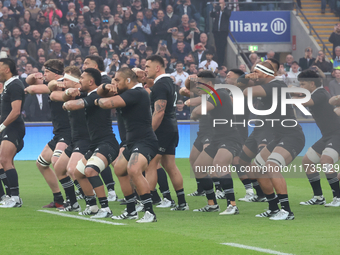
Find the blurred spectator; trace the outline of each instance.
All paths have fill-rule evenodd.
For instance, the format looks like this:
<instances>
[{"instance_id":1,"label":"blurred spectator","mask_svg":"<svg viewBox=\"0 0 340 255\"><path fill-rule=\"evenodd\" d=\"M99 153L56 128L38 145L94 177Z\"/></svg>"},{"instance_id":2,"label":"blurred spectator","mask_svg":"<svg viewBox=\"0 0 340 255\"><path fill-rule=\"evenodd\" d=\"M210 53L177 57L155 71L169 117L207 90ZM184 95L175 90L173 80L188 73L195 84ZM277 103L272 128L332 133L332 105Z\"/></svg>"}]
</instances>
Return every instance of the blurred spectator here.
<instances>
[{"instance_id":1,"label":"blurred spectator","mask_svg":"<svg viewBox=\"0 0 340 255\"><path fill-rule=\"evenodd\" d=\"M15 18L18 21L21 15L22 17L24 13L24 9L21 3L21 7L18 3L17 0L10 0L10 6L8 8L8 12L9 10L8 14Z\"/></svg>"},{"instance_id":2,"label":"blurred spectator","mask_svg":"<svg viewBox=\"0 0 340 255\"><path fill-rule=\"evenodd\" d=\"M67 53L63 52L62 53L62 48L60 43L55 43L53 47L53 52L48 55L48 59L61 59L65 60L67 56Z\"/></svg>"},{"instance_id":3,"label":"blurred spectator","mask_svg":"<svg viewBox=\"0 0 340 255\"><path fill-rule=\"evenodd\" d=\"M188 68L187 72L189 75L196 74L198 73L197 68L195 67L197 67L195 63L190 63L189 66L189 70Z\"/></svg>"},{"instance_id":4,"label":"blurred spectator","mask_svg":"<svg viewBox=\"0 0 340 255\"><path fill-rule=\"evenodd\" d=\"M257 54L255 53L251 53L249 56L249 61L250 59L251 66L248 66L250 70L252 67L253 66L254 66L258 60L259 59Z\"/></svg>"},{"instance_id":5,"label":"blurred spectator","mask_svg":"<svg viewBox=\"0 0 340 255\"><path fill-rule=\"evenodd\" d=\"M334 27L334 31L332 33L329 38L329 42L333 44L333 58L335 58L335 48L338 46L340 46L340 23L337 23Z\"/></svg>"},{"instance_id":6,"label":"blurred spectator","mask_svg":"<svg viewBox=\"0 0 340 255\"><path fill-rule=\"evenodd\" d=\"M25 7L25 10L30 12L31 18L32 20L36 20L38 16L38 14L41 10L36 4L36 0L30 0L30 5L27 7Z\"/></svg>"},{"instance_id":7,"label":"blurred spectator","mask_svg":"<svg viewBox=\"0 0 340 255\"><path fill-rule=\"evenodd\" d=\"M36 26L37 29L39 29L40 34L43 34L45 30L45 29L49 27L49 23L47 21L46 17L42 15L40 17L38 14L38 22Z\"/></svg>"},{"instance_id":8,"label":"blurred spectator","mask_svg":"<svg viewBox=\"0 0 340 255\"><path fill-rule=\"evenodd\" d=\"M131 10L134 16L136 17L136 15L139 11L143 11L142 3L141 0L133 0L131 6Z\"/></svg>"},{"instance_id":9,"label":"blurred spectator","mask_svg":"<svg viewBox=\"0 0 340 255\"><path fill-rule=\"evenodd\" d=\"M176 42L172 44L172 53L174 53L176 51L177 45L179 42L183 42L185 46L185 52L187 52L186 54L192 51L190 44L184 41L184 33L182 32L178 32L177 35L177 40Z\"/></svg>"},{"instance_id":10,"label":"blurred spectator","mask_svg":"<svg viewBox=\"0 0 340 255\"><path fill-rule=\"evenodd\" d=\"M178 61L176 65L176 71L172 73L171 72L171 76L173 76L175 80L175 84L179 86L180 88L185 86L185 81L189 75L187 72L184 72L184 67L183 62L179 61Z\"/></svg>"},{"instance_id":11,"label":"blurred spectator","mask_svg":"<svg viewBox=\"0 0 340 255\"><path fill-rule=\"evenodd\" d=\"M152 22L156 20L156 19L153 15L151 10L149 9L148 8L145 12L144 22L145 22L151 26ZM172 26L170 25L169 25L170 27Z\"/></svg>"},{"instance_id":12,"label":"blurred spectator","mask_svg":"<svg viewBox=\"0 0 340 255\"><path fill-rule=\"evenodd\" d=\"M247 72L246 65L244 64L240 64L239 67L239 69L243 71L243 72L247 74Z\"/></svg>"},{"instance_id":13,"label":"blurred spectator","mask_svg":"<svg viewBox=\"0 0 340 255\"><path fill-rule=\"evenodd\" d=\"M208 42L208 37L206 33L201 33L200 36L200 43L202 43L202 44L206 50L207 50L214 53L215 55L216 51L215 53L215 47L213 45L209 45Z\"/></svg>"},{"instance_id":14,"label":"blurred spectator","mask_svg":"<svg viewBox=\"0 0 340 255\"><path fill-rule=\"evenodd\" d=\"M68 25L69 29L70 32L73 33L76 31L74 30L77 24L77 14L74 9L70 9L65 16L64 22ZM73 2L72 4L74 5Z\"/></svg>"},{"instance_id":15,"label":"blurred spectator","mask_svg":"<svg viewBox=\"0 0 340 255\"><path fill-rule=\"evenodd\" d=\"M38 50L38 49L42 48L44 51L44 53L47 53L48 51L48 45L41 40L40 38L40 34L38 30L34 30L33 33L33 40L29 43L27 47L27 51L30 56L36 60L38 60L38 54L37 56Z\"/></svg>"},{"instance_id":16,"label":"blurred spectator","mask_svg":"<svg viewBox=\"0 0 340 255\"><path fill-rule=\"evenodd\" d=\"M270 52L269 50L265 56L261 58L261 61L264 62L264 61L269 59L274 58L275 54L275 52L271 50Z\"/></svg>"},{"instance_id":17,"label":"blurred spectator","mask_svg":"<svg viewBox=\"0 0 340 255\"><path fill-rule=\"evenodd\" d=\"M290 71L292 62L294 61L294 57L290 54L289 53L286 57L286 63L284 63L284 68L286 72L289 72Z\"/></svg>"},{"instance_id":18,"label":"blurred spectator","mask_svg":"<svg viewBox=\"0 0 340 255\"><path fill-rule=\"evenodd\" d=\"M91 27L94 22L94 18L97 17L99 18L99 14L96 11L96 6L95 1L91 0L91 2L90 0L88 6L90 10L84 14L85 22L86 25Z\"/></svg>"},{"instance_id":19,"label":"blurred spectator","mask_svg":"<svg viewBox=\"0 0 340 255\"><path fill-rule=\"evenodd\" d=\"M68 33L69 33L69 26L67 24L63 24L65 25L62 25L62 32L55 37L56 41L63 45L64 44L66 43L65 35Z\"/></svg>"},{"instance_id":20,"label":"blurred spectator","mask_svg":"<svg viewBox=\"0 0 340 255\"><path fill-rule=\"evenodd\" d=\"M213 72L215 72L216 71L218 67L218 63L216 63L213 59L214 54L211 52L207 51L206 54L206 60L202 61L199 66L199 67L204 69L205 70L209 70Z\"/></svg>"},{"instance_id":21,"label":"blurred spectator","mask_svg":"<svg viewBox=\"0 0 340 255\"><path fill-rule=\"evenodd\" d=\"M190 17L186 14L185 14L181 16L181 23L178 27L178 29L179 31L184 33L188 31L190 31L189 18Z\"/></svg>"},{"instance_id":22,"label":"blurred spectator","mask_svg":"<svg viewBox=\"0 0 340 255\"><path fill-rule=\"evenodd\" d=\"M305 55L304 57L299 59L299 65L302 71L307 69L314 64L315 60L315 58L313 58L313 52L311 47L307 47L305 50Z\"/></svg>"},{"instance_id":23,"label":"blurred spectator","mask_svg":"<svg viewBox=\"0 0 340 255\"><path fill-rule=\"evenodd\" d=\"M190 118L190 111L183 106L185 106L183 102L183 100L177 100L176 105L176 116L177 120L189 120Z\"/></svg>"},{"instance_id":24,"label":"blurred spectator","mask_svg":"<svg viewBox=\"0 0 340 255\"><path fill-rule=\"evenodd\" d=\"M23 107L24 117L25 121L31 122L46 121L50 121L51 119L51 113L48 101L49 96L46 94L37 94L35 95L28 95L25 100L24 106Z\"/></svg>"},{"instance_id":25,"label":"blurred spectator","mask_svg":"<svg viewBox=\"0 0 340 255\"><path fill-rule=\"evenodd\" d=\"M33 40L33 38L30 25L27 23L25 23L22 27L22 31L21 38L25 40L27 44Z\"/></svg>"},{"instance_id":26,"label":"blurred spectator","mask_svg":"<svg viewBox=\"0 0 340 255\"><path fill-rule=\"evenodd\" d=\"M127 34L130 35L130 39L137 39L138 42L146 42L146 40L147 36L151 34L151 30L150 25L145 22L144 20L144 16L142 11L139 11L136 16L136 21L130 23L127 28Z\"/></svg>"},{"instance_id":27,"label":"blurred spectator","mask_svg":"<svg viewBox=\"0 0 340 255\"><path fill-rule=\"evenodd\" d=\"M161 10L160 9L157 13L157 19L153 22L151 27L153 38L153 47L156 48L160 40L166 40L167 38L167 31L169 27L168 26L164 20L164 12Z\"/></svg>"},{"instance_id":28,"label":"blurred spectator","mask_svg":"<svg viewBox=\"0 0 340 255\"><path fill-rule=\"evenodd\" d=\"M106 24L107 23L110 25L108 26L112 26L114 22L114 17L115 16L111 15L111 11L109 6L104 6L103 8L102 17L102 21L107 20Z\"/></svg>"},{"instance_id":29,"label":"blurred spectator","mask_svg":"<svg viewBox=\"0 0 340 255\"><path fill-rule=\"evenodd\" d=\"M214 5L214 9L210 14L210 16L214 19L213 23L213 27L212 31L214 35L215 43L215 47L219 52L217 57L218 61L217 61L219 65L223 65L225 61L225 51L227 44L227 39L229 32L229 20L231 15L231 11L226 5L224 1L225 0L219 0L219 4Z\"/></svg>"},{"instance_id":30,"label":"blurred spectator","mask_svg":"<svg viewBox=\"0 0 340 255\"><path fill-rule=\"evenodd\" d=\"M12 31L12 30L16 25L17 24L15 18L11 16L9 16L9 11L7 7L3 7L2 9L2 13L3 15L1 19L2 22L4 22L6 28L10 31Z\"/></svg>"},{"instance_id":31,"label":"blurred spectator","mask_svg":"<svg viewBox=\"0 0 340 255\"><path fill-rule=\"evenodd\" d=\"M173 7L170 5L169 4L166 8L166 14L164 18L165 22L167 23L170 28L174 28L179 26L181 22L181 21L180 17L173 12Z\"/></svg>"},{"instance_id":32,"label":"blurred spectator","mask_svg":"<svg viewBox=\"0 0 340 255\"><path fill-rule=\"evenodd\" d=\"M340 46L337 46L335 49L335 58L333 60L333 68L336 69L340 69Z\"/></svg>"},{"instance_id":33,"label":"blurred spectator","mask_svg":"<svg viewBox=\"0 0 340 255\"><path fill-rule=\"evenodd\" d=\"M325 60L325 55L323 51L321 49L318 53L318 55L314 63L314 66L316 66L321 69L322 72L331 72L333 68L332 64L329 62Z\"/></svg>"},{"instance_id":34,"label":"blurred spectator","mask_svg":"<svg viewBox=\"0 0 340 255\"><path fill-rule=\"evenodd\" d=\"M299 64L295 61L293 61L291 67L291 71L287 72L286 83L288 87L300 87L299 82L297 78L300 73L299 68Z\"/></svg>"},{"instance_id":35,"label":"blurred spectator","mask_svg":"<svg viewBox=\"0 0 340 255\"><path fill-rule=\"evenodd\" d=\"M340 95L340 70L338 69L333 71L335 72L334 73L335 79L329 82L329 89L331 96L333 96Z\"/></svg>"},{"instance_id":36,"label":"blurred spectator","mask_svg":"<svg viewBox=\"0 0 340 255\"><path fill-rule=\"evenodd\" d=\"M114 22L112 26L111 25L110 30L112 35L114 31L116 35L117 33L117 38L114 39L117 45L119 45L121 40L119 39L126 33L123 30L123 24L122 26L123 21L122 20L119 16L119 14L115 14L114 18Z\"/></svg>"},{"instance_id":37,"label":"blurred spectator","mask_svg":"<svg viewBox=\"0 0 340 255\"><path fill-rule=\"evenodd\" d=\"M197 44L194 48L194 54L193 54L195 62L195 63L198 67L202 61L206 60L206 49L201 42Z\"/></svg>"},{"instance_id":38,"label":"blurred spectator","mask_svg":"<svg viewBox=\"0 0 340 255\"><path fill-rule=\"evenodd\" d=\"M177 42L177 47L174 52L173 50L173 55L175 55L177 57L178 61L183 62L185 57L190 51L186 49L184 42Z\"/></svg>"},{"instance_id":39,"label":"blurred spectator","mask_svg":"<svg viewBox=\"0 0 340 255\"><path fill-rule=\"evenodd\" d=\"M63 14L61 10L57 9L54 3L52 2L50 2L50 3L44 14L44 15L47 19L50 25L52 25L54 16L56 16L56 15L60 18L64 17L63 16ZM17 0L13 0L15 1Z\"/></svg>"},{"instance_id":40,"label":"blurred spectator","mask_svg":"<svg viewBox=\"0 0 340 255\"><path fill-rule=\"evenodd\" d=\"M19 48L20 49L25 49L26 51L27 43L24 39L23 39L19 36L21 36L21 32L19 28L14 28L12 34L13 37L9 39L7 44L10 50L11 56L15 56Z\"/></svg>"},{"instance_id":41,"label":"blurred spectator","mask_svg":"<svg viewBox=\"0 0 340 255\"><path fill-rule=\"evenodd\" d=\"M116 71L117 72L121 67L119 57L117 54L113 54L111 59L110 62L109 66L106 68L106 72L110 75L114 75Z\"/></svg>"},{"instance_id":42,"label":"blurred spectator","mask_svg":"<svg viewBox=\"0 0 340 255\"><path fill-rule=\"evenodd\" d=\"M71 50L77 48L79 48L79 46L73 42L73 34L69 33L68 32L65 36L66 43L62 46L62 48L63 52L68 53L70 49Z\"/></svg>"},{"instance_id":43,"label":"blurred spectator","mask_svg":"<svg viewBox=\"0 0 340 255\"><path fill-rule=\"evenodd\" d=\"M195 7L195 6L192 5L190 0L181 0L179 5L176 6L175 13L181 17L185 14L187 14L189 18L189 20L194 19L199 22L200 20L200 15L197 11Z\"/></svg>"},{"instance_id":44,"label":"blurred spectator","mask_svg":"<svg viewBox=\"0 0 340 255\"><path fill-rule=\"evenodd\" d=\"M186 42L190 44L191 50L193 50L196 43L197 44L199 42L200 38L200 31L197 27L197 24L195 20L191 20L189 26L190 26L190 30L185 32L184 31L184 35Z\"/></svg>"},{"instance_id":45,"label":"blurred spectator","mask_svg":"<svg viewBox=\"0 0 340 255\"><path fill-rule=\"evenodd\" d=\"M84 57L85 58L88 54L89 56L89 51L92 41L91 36L86 36L84 37L83 46L80 47L80 49L82 57Z\"/></svg>"},{"instance_id":46,"label":"blurred spectator","mask_svg":"<svg viewBox=\"0 0 340 255\"><path fill-rule=\"evenodd\" d=\"M25 10L24 13L23 21L24 23L28 23L30 26L31 30L32 30L36 28L36 20L34 20L31 16L31 14L29 10Z\"/></svg>"}]
</instances>

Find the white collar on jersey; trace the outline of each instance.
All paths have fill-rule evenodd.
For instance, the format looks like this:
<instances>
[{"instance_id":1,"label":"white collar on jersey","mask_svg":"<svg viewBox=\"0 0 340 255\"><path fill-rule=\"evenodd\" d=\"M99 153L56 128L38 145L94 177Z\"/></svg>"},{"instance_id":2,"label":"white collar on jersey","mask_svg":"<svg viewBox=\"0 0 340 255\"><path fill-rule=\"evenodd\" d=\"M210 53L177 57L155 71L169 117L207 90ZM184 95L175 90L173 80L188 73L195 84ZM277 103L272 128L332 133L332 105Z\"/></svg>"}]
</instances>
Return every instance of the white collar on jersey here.
<instances>
[{"instance_id":1,"label":"white collar on jersey","mask_svg":"<svg viewBox=\"0 0 340 255\"><path fill-rule=\"evenodd\" d=\"M137 84L133 87L130 89L134 89L139 87L143 88L143 87L142 83L139 83Z\"/></svg>"},{"instance_id":2,"label":"white collar on jersey","mask_svg":"<svg viewBox=\"0 0 340 255\"><path fill-rule=\"evenodd\" d=\"M170 75L168 74L162 74L158 76L154 81L155 84L159 79L160 79L164 77L170 77Z\"/></svg>"},{"instance_id":3,"label":"white collar on jersey","mask_svg":"<svg viewBox=\"0 0 340 255\"><path fill-rule=\"evenodd\" d=\"M97 91L98 88L97 88L93 90L89 92L88 92L87 96L88 96L92 93L96 91Z\"/></svg>"},{"instance_id":4,"label":"white collar on jersey","mask_svg":"<svg viewBox=\"0 0 340 255\"><path fill-rule=\"evenodd\" d=\"M311 95L317 91L319 89L325 88L323 86L319 86L321 87L317 87L312 93L311 91Z\"/></svg>"},{"instance_id":5,"label":"white collar on jersey","mask_svg":"<svg viewBox=\"0 0 340 255\"><path fill-rule=\"evenodd\" d=\"M101 72L101 76L107 75L107 73L105 72Z\"/></svg>"},{"instance_id":6,"label":"white collar on jersey","mask_svg":"<svg viewBox=\"0 0 340 255\"><path fill-rule=\"evenodd\" d=\"M13 81L20 78L18 77L20 76L14 76L12 77L5 82L4 84L4 88L5 88Z\"/></svg>"},{"instance_id":7,"label":"white collar on jersey","mask_svg":"<svg viewBox=\"0 0 340 255\"><path fill-rule=\"evenodd\" d=\"M268 82L268 83L276 81L283 81L283 79L278 77L281 77L279 76L274 76L274 79Z\"/></svg>"}]
</instances>

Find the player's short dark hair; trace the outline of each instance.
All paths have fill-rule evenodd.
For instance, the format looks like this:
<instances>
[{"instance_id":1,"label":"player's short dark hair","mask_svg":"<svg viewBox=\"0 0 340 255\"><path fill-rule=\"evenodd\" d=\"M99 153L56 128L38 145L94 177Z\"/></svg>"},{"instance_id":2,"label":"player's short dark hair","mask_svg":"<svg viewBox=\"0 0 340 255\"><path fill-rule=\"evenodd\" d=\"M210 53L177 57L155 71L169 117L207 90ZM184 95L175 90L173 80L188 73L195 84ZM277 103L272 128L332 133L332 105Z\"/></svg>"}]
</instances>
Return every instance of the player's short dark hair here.
<instances>
[{"instance_id":1,"label":"player's short dark hair","mask_svg":"<svg viewBox=\"0 0 340 255\"><path fill-rule=\"evenodd\" d=\"M215 79L216 77L214 73L212 71L208 70L204 70L200 72L196 75L200 78L208 78Z\"/></svg>"},{"instance_id":2,"label":"player's short dark hair","mask_svg":"<svg viewBox=\"0 0 340 255\"><path fill-rule=\"evenodd\" d=\"M0 62L4 63L3 64L8 66L13 76L17 76L18 74L14 60L13 60L9 58L2 58L1 60L0 58Z\"/></svg>"},{"instance_id":3,"label":"player's short dark hair","mask_svg":"<svg viewBox=\"0 0 340 255\"><path fill-rule=\"evenodd\" d=\"M96 85L99 86L101 85L102 81L101 73L96 69L92 68L88 68L83 71L85 72L89 75L94 79Z\"/></svg>"},{"instance_id":4,"label":"player's short dark hair","mask_svg":"<svg viewBox=\"0 0 340 255\"><path fill-rule=\"evenodd\" d=\"M77 77L75 78L80 78L81 74L81 72L79 68L75 66L69 66L65 68L64 71L66 73L71 73L71 75Z\"/></svg>"},{"instance_id":5,"label":"player's short dark hair","mask_svg":"<svg viewBox=\"0 0 340 255\"><path fill-rule=\"evenodd\" d=\"M60 75L64 72L64 65L62 61L58 59L50 59L44 63L44 67L53 72Z\"/></svg>"},{"instance_id":6,"label":"player's short dark hair","mask_svg":"<svg viewBox=\"0 0 340 255\"><path fill-rule=\"evenodd\" d=\"M316 87L320 87L322 84L320 76L314 71L309 69L302 71L298 76L298 81L301 81L314 82L314 83Z\"/></svg>"},{"instance_id":7,"label":"player's short dark hair","mask_svg":"<svg viewBox=\"0 0 340 255\"><path fill-rule=\"evenodd\" d=\"M96 62L98 66L98 68L101 72L105 71L104 62L102 57L100 56L93 55L89 55L84 59L89 59Z\"/></svg>"},{"instance_id":8,"label":"player's short dark hair","mask_svg":"<svg viewBox=\"0 0 340 255\"><path fill-rule=\"evenodd\" d=\"M278 71L280 67L280 65L279 61L273 58L269 58L268 60L270 61L275 65L277 66L275 67L276 66L273 67L277 70L275 71Z\"/></svg>"},{"instance_id":9,"label":"player's short dark hair","mask_svg":"<svg viewBox=\"0 0 340 255\"><path fill-rule=\"evenodd\" d=\"M238 75L239 76L245 75L244 74L244 72L242 70L238 69L230 69L232 70L228 70Z\"/></svg>"},{"instance_id":10,"label":"player's short dark hair","mask_svg":"<svg viewBox=\"0 0 340 255\"><path fill-rule=\"evenodd\" d=\"M125 78L130 78L132 81L137 82L138 80L136 75L135 72L133 72L130 68L126 67L124 67L120 68L117 72L117 73L121 73L124 77Z\"/></svg>"},{"instance_id":11,"label":"player's short dark hair","mask_svg":"<svg viewBox=\"0 0 340 255\"><path fill-rule=\"evenodd\" d=\"M147 57L147 59L145 60L153 62L158 62L161 66L162 67L164 68L165 66L164 61L162 57L158 55L154 55Z\"/></svg>"}]
</instances>

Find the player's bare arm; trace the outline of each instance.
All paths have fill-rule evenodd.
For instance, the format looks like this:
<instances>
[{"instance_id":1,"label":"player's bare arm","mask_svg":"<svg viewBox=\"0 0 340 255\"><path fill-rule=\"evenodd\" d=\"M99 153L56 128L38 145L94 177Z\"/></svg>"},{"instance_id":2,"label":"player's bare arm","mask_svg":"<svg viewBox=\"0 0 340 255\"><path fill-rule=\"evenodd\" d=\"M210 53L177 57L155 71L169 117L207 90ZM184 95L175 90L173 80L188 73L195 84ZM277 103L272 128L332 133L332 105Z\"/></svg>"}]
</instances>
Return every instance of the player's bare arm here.
<instances>
[{"instance_id":1,"label":"player's bare arm","mask_svg":"<svg viewBox=\"0 0 340 255\"><path fill-rule=\"evenodd\" d=\"M22 101L20 100L16 100L11 103L12 110L2 124L6 127L16 120L20 115L21 113L21 109Z\"/></svg>"},{"instance_id":2,"label":"player's bare arm","mask_svg":"<svg viewBox=\"0 0 340 255\"><path fill-rule=\"evenodd\" d=\"M258 86L255 86L251 88L252 90L252 96L255 97L266 97L267 94L266 93L262 86L256 85ZM246 88L243 92L244 96L248 97L248 92L249 88Z\"/></svg>"},{"instance_id":3,"label":"player's bare arm","mask_svg":"<svg viewBox=\"0 0 340 255\"><path fill-rule=\"evenodd\" d=\"M121 108L126 106L125 102L119 95L108 98L104 98L98 99L95 100L95 104L104 109L110 109L117 108Z\"/></svg>"},{"instance_id":4,"label":"player's bare arm","mask_svg":"<svg viewBox=\"0 0 340 255\"><path fill-rule=\"evenodd\" d=\"M191 115L191 119L196 120L201 116L202 109L202 105L198 105L198 107L197 105L193 111L192 111ZM207 112L213 110L215 107L212 103L208 102L206 104L207 108Z\"/></svg>"},{"instance_id":5,"label":"player's bare arm","mask_svg":"<svg viewBox=\"0 0 340 255\"><path fill-rule=\"evenodd\" d=\"M157 100L154 105L154 112L152 118L152 127L154 131L159 127L163 119L165 113L165 109L167 104L167 100Z\"/></svg>"},{"instance_id":6,"label":"player's bare arm","mask_svg":"<svg viewBox=\"0 0 340 255\"><path fill-rule=\"evenodd\" d=\"M47 85L42 84L40 85L33 85L29 86L26 88L25 89L25 93L32 94L30 95L39 94L50 94L51 92Z\"/></svg>"}]
</instances>

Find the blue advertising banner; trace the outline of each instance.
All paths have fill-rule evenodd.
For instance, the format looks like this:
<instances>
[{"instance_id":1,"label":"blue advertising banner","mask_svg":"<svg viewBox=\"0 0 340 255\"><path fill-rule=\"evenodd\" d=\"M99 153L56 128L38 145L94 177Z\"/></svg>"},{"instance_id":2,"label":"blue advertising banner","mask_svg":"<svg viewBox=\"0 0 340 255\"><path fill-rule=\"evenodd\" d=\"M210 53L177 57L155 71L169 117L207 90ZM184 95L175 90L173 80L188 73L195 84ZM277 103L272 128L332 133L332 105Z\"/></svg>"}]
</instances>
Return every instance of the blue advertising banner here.
<instances>
[{"instance_id":1,"label":"blue advertising banner","mask_svg":"<svg viewBox=\"0 0 340 255\"><path fill-rule=\"evenodd\" d=\"M237 41L243 43L250 43L279 42L279 43L291 41L290 28L290 11L271 11L261 12L239 11L237 12L232 12L230 20L230 31L234 36Z\"/></svg>"}]
</instances>

